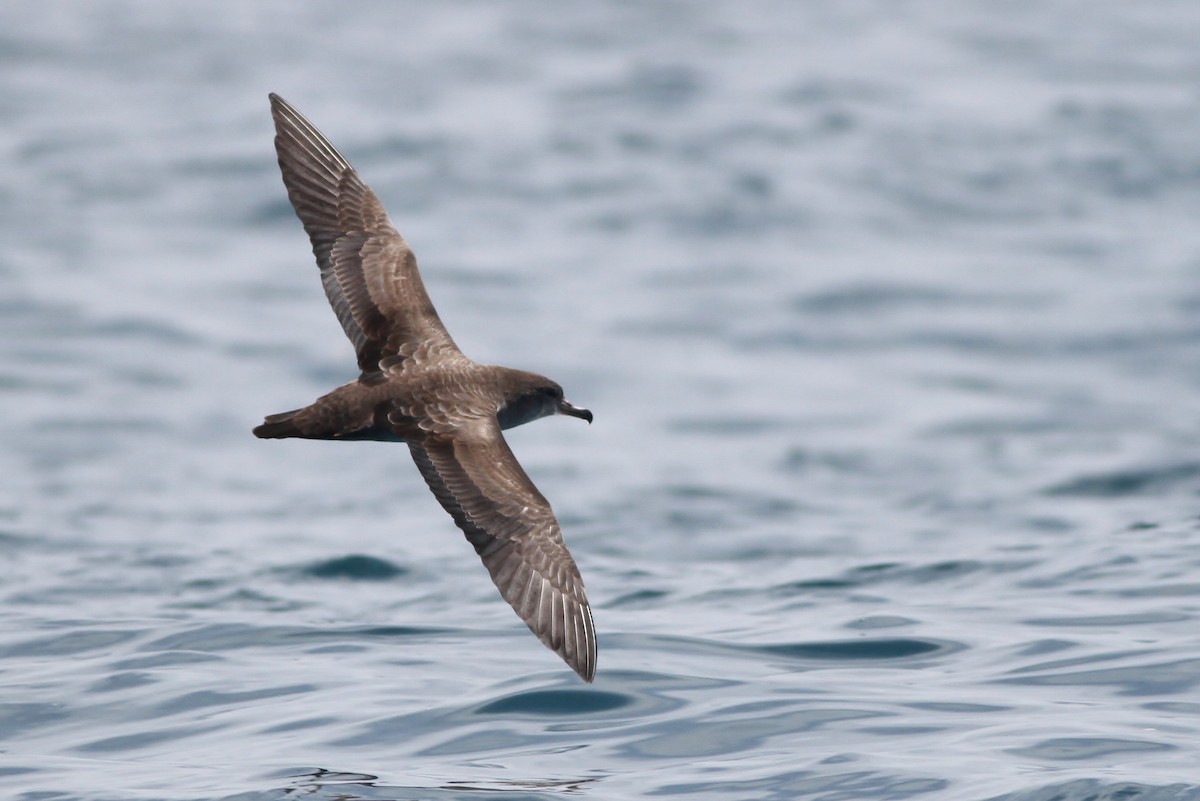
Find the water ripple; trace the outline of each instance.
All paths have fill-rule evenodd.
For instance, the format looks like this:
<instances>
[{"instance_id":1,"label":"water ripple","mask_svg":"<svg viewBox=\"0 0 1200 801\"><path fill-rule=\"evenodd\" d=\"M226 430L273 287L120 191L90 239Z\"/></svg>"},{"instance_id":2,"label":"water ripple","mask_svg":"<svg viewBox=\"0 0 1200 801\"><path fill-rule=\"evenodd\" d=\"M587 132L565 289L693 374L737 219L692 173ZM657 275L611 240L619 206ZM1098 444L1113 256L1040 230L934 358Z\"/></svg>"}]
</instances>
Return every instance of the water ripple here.
<instances>
[{"instance_id":1,"label":"water ripple","mask_svg":"<svg viewBox=\"0 0 1200 801\"><path fill-rule=\"evenodd\" d=\"M1200 801L1200 520L1200 324L1198 4L1129 2L960 4L751 0L741 3L410 3L151 3L7 3L0 28L0 141L7 156L0 207L0 685L0 797L31 801L645 798ZM546 420L505 434L532 479L554 504L596 612L601 668L588 686L529 635L424 486L403 448L378 443L258 442L249 430L264 414L308 401L354 375L352 349L326 305L306 238L278 182L266 90L292 99L346 151L416 251L431 299L466 353L555 376L598 415L592 428Z\"/></svg>"},{"instance_id":2,"label":"water ripple","mask_svg":"<svg viewBox=\"0 0 1200 801\"><path fill-rule=\"evenodd\" d=\"M1133 782L1108 782L1098 779L1081 779L1073 781L1040 787L993 797L987 801L1197 801L1200 797L1200 787L1185 784L1151 785Z\"/></svg>"}]
</instances>

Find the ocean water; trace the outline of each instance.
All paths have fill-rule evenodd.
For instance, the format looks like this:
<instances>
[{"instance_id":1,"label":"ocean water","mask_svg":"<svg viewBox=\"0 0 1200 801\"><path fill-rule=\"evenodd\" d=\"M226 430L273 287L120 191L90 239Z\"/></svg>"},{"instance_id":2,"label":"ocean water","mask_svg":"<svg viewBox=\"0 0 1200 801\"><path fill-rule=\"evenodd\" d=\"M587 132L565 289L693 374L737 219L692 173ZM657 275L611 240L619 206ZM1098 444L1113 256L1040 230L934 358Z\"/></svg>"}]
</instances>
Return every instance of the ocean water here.
<instances>
[{"instance_id":1,"label":"ocean water","mask_svg":"<svg viewBox=\"0 0 1200 801\"><path fill-rule=\"evenodd\" d=\"M0 797L17 801L356 799L1007 799L1200 800L1200 48L1200 5L1187 2L626 2L98 2L5 3L0 20ZM441 316L469 356L550 374L597 417L593 426L556 418L509 431L509 443L555 508L586 580L600 635L599 676L586 686L527 633L397 444L257 441L249 431L265 414L298 407L355 374L351 351L323 297L309 247L278 180L266 94L280 92L335 141L378 193L414 249Z\"/></svg>"}]
</instances>

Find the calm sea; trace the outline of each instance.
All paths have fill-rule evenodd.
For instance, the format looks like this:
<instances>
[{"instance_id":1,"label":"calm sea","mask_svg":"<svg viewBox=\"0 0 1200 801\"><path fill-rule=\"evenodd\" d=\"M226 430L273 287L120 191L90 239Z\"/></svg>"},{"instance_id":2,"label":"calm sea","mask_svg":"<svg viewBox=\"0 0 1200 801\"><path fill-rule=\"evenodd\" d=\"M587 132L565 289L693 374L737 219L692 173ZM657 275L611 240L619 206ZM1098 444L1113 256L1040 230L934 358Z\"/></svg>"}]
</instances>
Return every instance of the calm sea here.
<instances>
[{"instance_id":1,"label":"calm sea","mask_svg":"<svg viewBox=\"0 0 1200 801\"><path fill-rule=\"evenodd\" d=\"M63 1L0 6L0 797L20 801L520 800L681 798L1176 801L1200 797L1200 4L1193 2L771 2L167 2ZM307 242L278 178L266 94L280 92L328 134L380 195L417 254L441 316L469 356L552 375L597 421L550 419L509 432L510 444L557 512L589 589L601 638L598 679L585 686L516 619L398 444L257 441L249 431L266 414L301 406L355 373L352 352L323 296Z\"/></svg>"}]
</instances>

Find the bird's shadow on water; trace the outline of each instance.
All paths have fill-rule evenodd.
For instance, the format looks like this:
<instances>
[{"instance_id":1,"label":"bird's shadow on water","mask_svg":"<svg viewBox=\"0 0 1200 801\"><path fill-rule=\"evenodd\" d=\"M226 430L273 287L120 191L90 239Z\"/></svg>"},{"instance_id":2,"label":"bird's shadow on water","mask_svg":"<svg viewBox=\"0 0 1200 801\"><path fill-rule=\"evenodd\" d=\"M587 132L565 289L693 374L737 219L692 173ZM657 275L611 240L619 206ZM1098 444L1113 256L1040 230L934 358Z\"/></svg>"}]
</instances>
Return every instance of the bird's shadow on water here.
<instances>
[{"instance_id":1,"label":"bird's shadow on water","mask_svg":"<svg viewBox=\"0 0 1200 801\"><path fill-rule=\"evenodd\" d=\"M552 780L472 781L450 781L438 786L401 786L382 783L379 777L369 774L334 771L320 768L303 768L279 772L275 777L291 781L280 789L229 796L222 801L267 801L271 799L309 799L313 801L408 801L415 798L444 801L478 798L482 794L495 801L532 801L586 793L597 788L603 777ZM1200 798L1200 787L1186 784L1152 785L1126 781L1108 782L1098 779L1078 779L1035 787L992 797L989 801L1195 801ZM897 797L917 797L945 790L948 784L940 780L889 782L888 777L862 772L824 776L808 771L794 771L786 775L786 784L797 797L822 796L832 791L844 792L890 790ZM744 782L724 789L765 792L779 788L779 777L773 777L769 782ZM712 791L714 786L689 788L696 791ZM682 785L677 790L690 789Z\"/></svg>"},{"instance_id":2,"label":"bird's shadow on water","mask_svg":"<svg viewBox=\"0 0 1200 801\"><path fill-rule=\"evenodd\" d=\"M482 794L496 801L526 801L558 797L584 792L586 786L598 781L600 777L548 780L448 781L441 785L421 786L390 785L374 774L339 771L320 768L298 768L279 772L274 777L289 780L289 784L279 789L231 796L222 801L266 801L270 799L304 799L338 801L406 801L417 798L439 801L478 797Z\"/></svg>"}]
</instances>

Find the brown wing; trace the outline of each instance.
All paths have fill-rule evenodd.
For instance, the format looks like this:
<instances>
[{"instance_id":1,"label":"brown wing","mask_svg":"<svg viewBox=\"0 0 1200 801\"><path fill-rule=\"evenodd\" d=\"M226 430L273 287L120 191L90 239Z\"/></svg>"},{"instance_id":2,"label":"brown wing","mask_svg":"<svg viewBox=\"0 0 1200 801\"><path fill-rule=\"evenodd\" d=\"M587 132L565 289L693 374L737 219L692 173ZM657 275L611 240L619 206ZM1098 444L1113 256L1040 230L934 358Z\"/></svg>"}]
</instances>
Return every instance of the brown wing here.
<instances>
[{"instance_id":1,"label":"brown wing","mask_svg":"<svg viewBox=\"0 0 1200 801\"><path fill-rule=\"evenodd\" d=\"M423 285L413 253L391 223L377 196L362 181L354 169L315 127L278 95L269 95L276 132L275 144L282 176L290 201L310 238L328 300L357 353L359 367L364 373L377 372L379 359L398 354L404 346L455 346L432 305Z\"/></svg>"},{"instance_id":2,"label":"brown wing","mask_svg":"<svg viewBox=\"0 0 1200 801\"><path fill-rule=\"evenodd\" d=\"M579 571L564 543L559 525L548 502L535 487L507 445L494 418L474 420L452 435L428 435L421 441L408 441L413 458L431 490L474 546L501 594L539 639L557 654L588 683L594 679L597 651L594 624Z\"/></svg>"}]
</instances>

